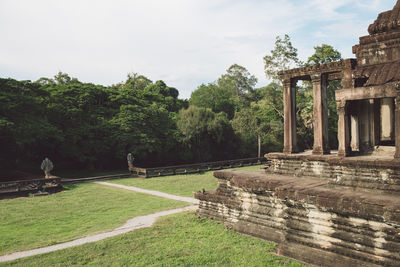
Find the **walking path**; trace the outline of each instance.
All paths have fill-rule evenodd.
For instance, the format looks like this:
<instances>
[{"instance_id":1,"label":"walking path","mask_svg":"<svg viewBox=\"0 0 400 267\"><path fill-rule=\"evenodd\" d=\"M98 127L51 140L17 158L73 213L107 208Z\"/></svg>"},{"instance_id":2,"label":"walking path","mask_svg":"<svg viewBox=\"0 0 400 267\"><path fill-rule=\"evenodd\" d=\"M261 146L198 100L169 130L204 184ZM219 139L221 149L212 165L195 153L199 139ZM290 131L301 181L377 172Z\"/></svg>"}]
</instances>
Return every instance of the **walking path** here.
<instances>
[{"instance_id":1,"label":"walking path","mask_svg":"<svg viewBox=\"0 0 400 267\"><path fill-rule=\"evenodd\" d=\"M148 194L165 198L192 203L195 204L199 204L199 200L192 198L173 195L161 192L152 190L148 190L135 187L131 186L127 186L123 185L110 183L106 182L96 182L94 183L120 188L137 192L142 193Z\"/></svg>"},{"instance_id":2,"label":"walking path","mask_svg":"<svg viewBox=\"0 0 400 267\"><path fill-rule=\"evenodd\" d=\"M127 233L134 230L149 227L153 225L157 218L186 211L196 210L198 206L196 205L181 208L163 211L148 215L135 217L129 220L122 226L110 231L77 239L69 242L59 244L41 248L9 254L8 255L0 256L0 262L5 262L36 255L55 251L98 241L111 237ZM193 198L177 196L157 191L141 189L139 188L103 182L94 182L96 183L125 189L129 190L153 195L171 199L183 201L195 204L198 204L198 200Z\"/></svg>"}]
</instances>

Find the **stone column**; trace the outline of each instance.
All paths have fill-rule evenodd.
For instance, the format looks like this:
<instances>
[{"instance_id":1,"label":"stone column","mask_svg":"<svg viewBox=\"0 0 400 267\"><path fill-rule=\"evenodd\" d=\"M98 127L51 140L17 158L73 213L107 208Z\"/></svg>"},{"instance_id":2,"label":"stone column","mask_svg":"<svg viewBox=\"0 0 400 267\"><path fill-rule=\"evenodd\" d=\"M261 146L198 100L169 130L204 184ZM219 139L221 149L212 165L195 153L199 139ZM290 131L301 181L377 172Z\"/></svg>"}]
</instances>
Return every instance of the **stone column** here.
<instances>
[{"instance_id":1,"label":"stone column","mask_svg":"<svg viewBox=\"0 0 400 267\"><path fill-rule=\"evenodd\" d=\"M381 131L380 133L381 141L393 141L394 139L394 127L393 123L394 119L393 108L394 103L393 98L385 98L381 99L381 107L380 111L381 117L380 119L381 123Z\"/></svg>"},{"instance_id":2,"label":"stone column","mask_svg":"<svg viewBox=\"0 0 400 267\"><path fill-rule=\"evenodd\" d=\"M395 158L400 159L400 83L396 85L397 92L397 96L395 99L395 134L394 132L395 138L395 143L396 149Z\"/></svg>"},{"instance_id":3,"label":"stone column","mask_svg":"<svg viewBox=\"0 0 400 267\"><path fill-rule=\"evenodd\" d=\"M354 153L356 151L360 151L360 134L359 127L360 129L359 122L359 117L358 115L359 113L355 114L351 114L350 117L350 131L351 133L350 144L351 149Z\"/></svg>"},{"instance_id":4,"label":"stone column","mask_svg":"<svg viewBox=\"0 0 400 267\"><path fill-rule=\"evenodd\" d=\"M314 139L313 154L321 155L330 153L329 147L328 130L328 113L327 98L328 74L316 74L312 76L313 89L314 111Z\"/></svg>"},{"instance_id":5,"label":"stone column","mask_svg":"<svg viewBox=\"0 0 400 267\"><path fill-rule=\"evenodd\" d=\"M289 154L298 152L297 143L297 130L296 121L297 123L296 114L296 80L288 78L283 80L284 98L284 153Z\"/></svg>"},{"instance_id":6,"label":"stone column","mask_svg":"<svg viewBox=\"0 0 400 267\"><path fill-rule=\"evenodd\" d=\"M347 111L347 102L343 100L341 101L337 101L338 122L338 141L339 145L338 150L338 156L342 157L346 157L349 153L350 140L349 139L349 126Z\"/></svg>"}]
</instances>

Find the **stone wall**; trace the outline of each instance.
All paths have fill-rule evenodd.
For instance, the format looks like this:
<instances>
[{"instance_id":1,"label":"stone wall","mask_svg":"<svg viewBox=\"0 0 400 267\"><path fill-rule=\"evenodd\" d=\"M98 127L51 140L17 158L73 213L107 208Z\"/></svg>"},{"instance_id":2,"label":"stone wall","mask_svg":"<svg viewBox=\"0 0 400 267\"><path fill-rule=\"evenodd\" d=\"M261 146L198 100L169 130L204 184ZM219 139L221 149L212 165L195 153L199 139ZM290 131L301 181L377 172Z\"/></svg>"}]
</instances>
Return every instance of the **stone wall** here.
<instances>
[{"instance_id":1,"label":"stone wall","mask_svg":"<svg viewBox=\"0 0 400 267\"><path fill-rule=\"evenodd\" d=\"M381 193L377 194L367 190L359 191L337 185L329 184L329 180L317 178L303 178L278 175L269 175L261 172L252 173L229 170L213 173L219 180L219 185L217 191L196 193L195 197L200 200L198 215L219 220L229 227L243 233L279 243L277 253L313 264L325 266L374 266L378 265L399 266L400 258L400 200L398 195ZM328 167L322 163L322 169Z\"/></svg>"}]
</instances>

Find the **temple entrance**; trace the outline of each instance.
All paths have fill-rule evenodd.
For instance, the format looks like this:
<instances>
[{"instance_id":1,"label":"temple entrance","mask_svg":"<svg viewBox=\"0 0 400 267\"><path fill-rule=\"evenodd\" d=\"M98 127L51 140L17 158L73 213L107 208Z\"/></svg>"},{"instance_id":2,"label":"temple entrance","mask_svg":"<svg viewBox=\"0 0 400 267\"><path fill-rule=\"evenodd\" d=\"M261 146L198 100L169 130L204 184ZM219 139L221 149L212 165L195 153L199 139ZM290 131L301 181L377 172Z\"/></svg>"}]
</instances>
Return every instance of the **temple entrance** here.
<instances>
[{"instance_id":1,"label":"temple entrance","mask_svg":"<svg viewBox=\"0 0 400 267\"><path fill-rule=\"evenodd\" d=\"M335 96L335 91L338 90L342 89L342 84L341 80L331 80L333 81L329 81L327 92L328 117L328 138L329 146L331 150L337 150L338 148L338 119L337 106Z\"/></svg>"},{"instance_id":2,"label":"temple entrance","mask_svg":"<svg viewBox=\"0 0 400 267\"><path fill-rule=\"evenodd\" d=\"M350 138L350 151L354 154L364 154L373 153L378 148L384 146L395 146L395 137L394 98L377 98L375 99L370 99L349 101L348 108L348 126Z\"/></svg>"},{"instance_id":3,"label":"temple entrance","mask_svg":"<svg viewBox=\"0 0 400 267\"><path fill-rule=\"evenodd\" d=\"M347 61L333 62L323 65L318 65L301 68L280 72L280 76L283 82L284 90L284 127L284 153L289 154L303 151L303 148L312 148L312 154L319 155L330 154L330 150L338 147L338 113L336 107L336 103L337 99L335 97L336 91L340 91L342 87L342 79L346 74L345 68L350 68L353 61L349 60ZM310 107L310 114L312 114L312 119L308 119L312 125L312 133L308 135L313 139L304 145L305 140L298 141L298 116L303 114L298 114L296 90L298 81L307 81L312 87L312 112Z\"/></svg>"},{"instance_id":4,"label":"temple entrance","mask_svg":"<svg viewBox=\"0 0 400 267\"><path fill-rule=\"evenodd\" d=\"M314 91L313 84L310 76L306 76L297 82L296 87L296 105L297 125L298 147L299 151L313 150L314 146ZM335 91L342 89L341 80L329 80L326 89L326 97L327 115L328 119L327 126L328 130L327 132L328 146L330 150L338 150L337 125L338 121L337 108L335 96Z\"/></svg>"}]
</instances>

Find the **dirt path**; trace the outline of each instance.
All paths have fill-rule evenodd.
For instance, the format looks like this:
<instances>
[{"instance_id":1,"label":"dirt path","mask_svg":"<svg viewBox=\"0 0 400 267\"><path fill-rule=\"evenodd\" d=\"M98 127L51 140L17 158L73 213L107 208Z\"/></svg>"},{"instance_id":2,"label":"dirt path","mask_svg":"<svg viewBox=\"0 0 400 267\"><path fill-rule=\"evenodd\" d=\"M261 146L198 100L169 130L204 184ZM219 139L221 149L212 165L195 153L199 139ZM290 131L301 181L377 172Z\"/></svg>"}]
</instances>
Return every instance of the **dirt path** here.
<instances>
[{"instance_id":1,"label":"dirt path","mask_svg":"<svg viewBox=\"0 0 400 267\"><path fill-rule=\"evenodd\" d=\"M198 206L196 205L195 205L177 209L163 211L148 215L135 217L127 221L124 225L113 230L102 233L81 238L68 242L50 246L26 251L18 252L2 256L0 256L0 262L5 262L27 257L51 252L98 241L111 237L127 233L134 230L149 227L153 225L157 218L186 211L196 210ZM198 200L194 199L195 198L184 197L168 194L162 192L121 185L103 182L94 182L96 183L125 189L133 191L152 195L177 200L187 202L194 204L198 204Z\"/></svg>"}]
</instances>

